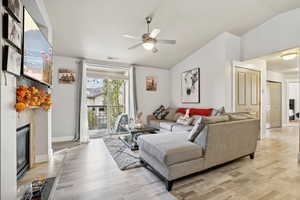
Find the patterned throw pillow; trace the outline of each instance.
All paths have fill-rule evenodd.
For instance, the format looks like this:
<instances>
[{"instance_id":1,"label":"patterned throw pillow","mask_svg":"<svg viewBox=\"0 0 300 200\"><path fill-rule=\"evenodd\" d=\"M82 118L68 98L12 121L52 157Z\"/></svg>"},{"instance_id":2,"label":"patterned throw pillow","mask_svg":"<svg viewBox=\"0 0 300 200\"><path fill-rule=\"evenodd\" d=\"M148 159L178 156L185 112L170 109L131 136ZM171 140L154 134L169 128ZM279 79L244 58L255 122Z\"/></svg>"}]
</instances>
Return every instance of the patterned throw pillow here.
<instances>
[{"instance_id":1,"label":"patterned throw pillow","mask_svg":"<svg viewBox=\"0 0 300 200\"><path fill-rule=\"evenodd\" d=\"M218 109L213 109L212 114L211 112L211 116L219 116L224 114L225 113L225 109L226 108L222 107Z\"/></svg>"},{"instance_id":2,"label":"patterned throw pillow","mask_svg":"<svg viewBox=\"0 0 300 200\"><path fill-rule=\"evenodd\" d=\"M192 130L191 130L189 135L188 138L189 141L193 142L195 139L199 134L204 127L204 125L202 117L200 117L196 122Z\"/></svg>"},{"instance_id":3,"label":"patterned throw pillow","mask_svg":"<svg viewBox=\"0 0 300 200\"><path fill-rule=\"evenodd\" d=\"M169 113L170 112L166 109L163 110L155 117L160 120L164 120L165 118Z\"/></svg>"},{"instance_id":4,"label":"patterned throw pillow","mask_svg":"<svg viewBox=\"0 0 300 200\"><path fill-rule=\"evenodd\" d=\"M165 109L163 105L160 106L160 107L153 112L153 115L157 118L160 113Z\"/></svg>"},{"instance_id":5,"label":"patterned throw pillow","mask_svg":"<svg viewBox=\"0 0 300 200\"><path fill-rule=\"evenodd\" d=\"M195 118L189 117L181 116L177 119L176 123L188 126L191 125L194 119Z\"/></svg>"}]
</instances>

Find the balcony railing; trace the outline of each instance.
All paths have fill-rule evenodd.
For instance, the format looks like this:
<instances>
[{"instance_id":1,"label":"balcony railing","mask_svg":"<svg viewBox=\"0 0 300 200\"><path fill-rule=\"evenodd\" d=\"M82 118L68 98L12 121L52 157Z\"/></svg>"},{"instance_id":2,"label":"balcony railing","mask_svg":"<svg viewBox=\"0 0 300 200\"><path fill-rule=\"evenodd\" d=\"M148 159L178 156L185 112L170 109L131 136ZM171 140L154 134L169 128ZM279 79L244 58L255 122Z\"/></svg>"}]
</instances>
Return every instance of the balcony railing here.
<instances>
[{"instance_id":1,"label":"balcony railing","mask_svg":"<svg viewBox=\"0 0 300 200\"><path fill-rule=\"evenodd\" d=\"M98 105L88 105L88 124L89 130L97 130L110 129L114 127L114 124L117 118L120 114L125 112L125 107L122 105L118 106Z\"/></svg>"}]
</instances>

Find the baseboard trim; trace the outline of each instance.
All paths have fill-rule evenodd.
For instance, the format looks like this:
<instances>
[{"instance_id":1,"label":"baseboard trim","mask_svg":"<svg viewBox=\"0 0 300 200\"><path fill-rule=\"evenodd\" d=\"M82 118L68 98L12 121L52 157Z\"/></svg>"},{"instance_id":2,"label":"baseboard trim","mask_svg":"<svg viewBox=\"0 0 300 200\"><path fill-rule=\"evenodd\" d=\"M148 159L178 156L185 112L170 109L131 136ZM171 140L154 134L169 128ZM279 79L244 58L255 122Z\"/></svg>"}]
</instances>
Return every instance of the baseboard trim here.
<instances>
[{"instance_id":1,"label":"baseboard trim","mask_svg":"<svg viewBox=\"0 0 300 200\"><path fill-rule=\"evenodd\" d=\"M52 142L61 142L72 141L74 138L74 136L67 136L63 137L54 137L52 138Z\"/></svg>"},{"instance_id":2,"label":"baseboard trim","mask_svg":"<svg viewBox=\"0 0 300 200\"><path fill-rule=\"evenodd\" d=\"M49 155L47 154L42 154L40 155L36 155L36 163L48 162L49 160Z\"/></svg>"}]
</instances>

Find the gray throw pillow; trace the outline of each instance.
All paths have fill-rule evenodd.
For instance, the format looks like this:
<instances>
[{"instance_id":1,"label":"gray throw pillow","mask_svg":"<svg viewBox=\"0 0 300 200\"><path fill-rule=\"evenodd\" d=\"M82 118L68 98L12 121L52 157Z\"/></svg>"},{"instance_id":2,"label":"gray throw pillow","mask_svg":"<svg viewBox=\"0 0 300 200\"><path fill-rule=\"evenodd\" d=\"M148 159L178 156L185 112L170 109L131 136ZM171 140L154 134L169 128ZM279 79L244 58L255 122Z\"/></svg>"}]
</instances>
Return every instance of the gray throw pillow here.
<instances>
[{"instance_id":1,"label":"gray throw pillow","mask_svg":"<svg viewBox=\"0 0 300 200\"><path fill-rule=\"evenodd\" d=\"M205 152L207 148L207 137L208 129L208 125L205 125L201 131L197 136L194 141L194 143L200 145Z\"/></svg>"},{"instance_id":2,"label":"gray throw pillow","mask_svg":"<svg viewBox=\"0 0 300 200\"><path fill-rule=\"evenodd\" d=\"M219 116L224 114L225 113L225 109L226 108L222 107L218 109L213 109L212 114L211 112L211 116Z\"/></svg>"},{"instance_id":3,"label":"gray throw pillow","mask_svg":"<svg viewBox=\"0 0 300 200\"><path fill-rule=\"evenodd\" d=\"M190 132L188 138L189 141L193 142L198 135L204 127L204 124L201 116L196 122L193 128Z\"/></svg>"}]
</instances>

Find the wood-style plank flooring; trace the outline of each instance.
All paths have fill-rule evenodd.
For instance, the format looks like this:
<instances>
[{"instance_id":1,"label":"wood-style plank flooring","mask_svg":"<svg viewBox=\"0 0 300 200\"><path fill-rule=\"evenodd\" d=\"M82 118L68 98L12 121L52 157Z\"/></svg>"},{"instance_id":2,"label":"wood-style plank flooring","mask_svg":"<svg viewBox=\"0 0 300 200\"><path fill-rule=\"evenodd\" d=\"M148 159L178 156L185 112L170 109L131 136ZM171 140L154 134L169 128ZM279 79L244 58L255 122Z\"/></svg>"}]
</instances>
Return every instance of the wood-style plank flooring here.
<instances>
[{"instance_id":1,"label":"wood-style plank flooring","mask_svg":"<svg viewBox=\"0 0 300 200\"><path fill-rule=\"evenodd\" d=\"M175 182L173 189L171 193L166 192L164 184L159 179L146 169L142 168L138 168L125 171L120 171L101 139L92 140L89 144L79 146L67 152L55 196L56 200L80 199L85 200L95 199L102 200L165 200L174 199L197 200L230 200L234 199L243 200L280 200L292 200L300 199L300 166L297 161L297 157L299 146L299 135L298 126L293 125L285 128L269 130L263 140L259 141L258 148L255 159L243 158L212 170Z\"/></svg>"}]
</instances>

